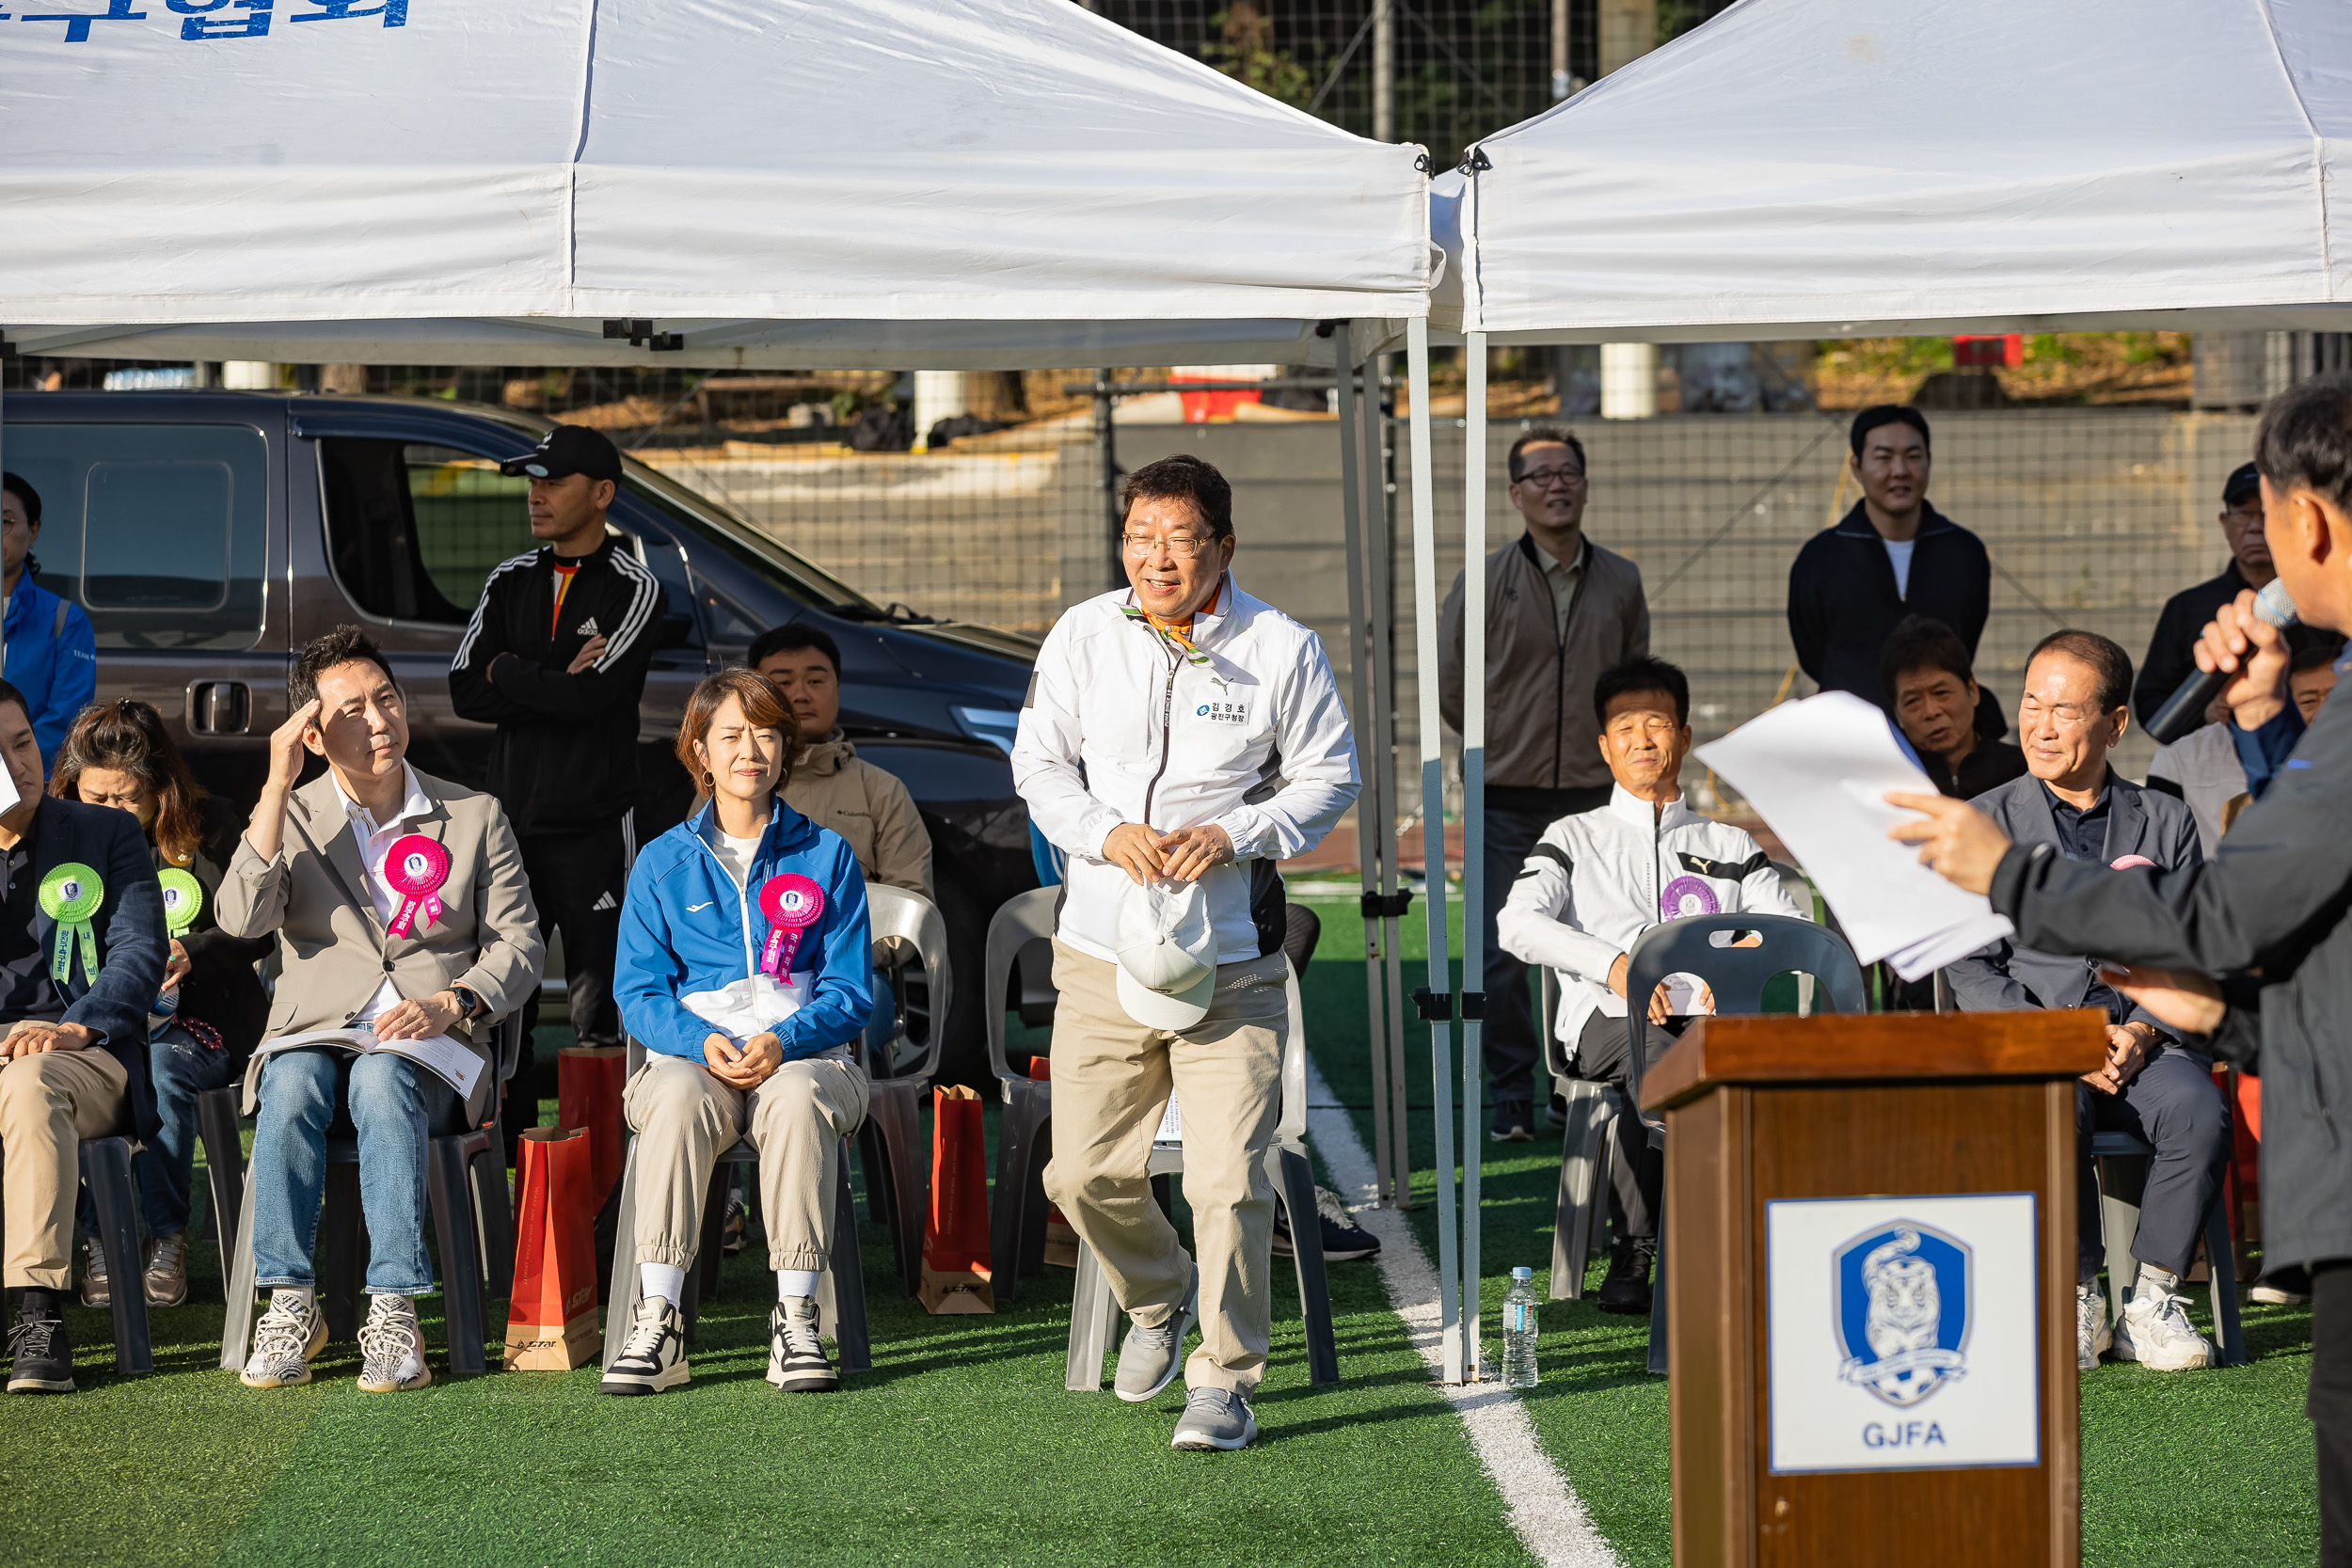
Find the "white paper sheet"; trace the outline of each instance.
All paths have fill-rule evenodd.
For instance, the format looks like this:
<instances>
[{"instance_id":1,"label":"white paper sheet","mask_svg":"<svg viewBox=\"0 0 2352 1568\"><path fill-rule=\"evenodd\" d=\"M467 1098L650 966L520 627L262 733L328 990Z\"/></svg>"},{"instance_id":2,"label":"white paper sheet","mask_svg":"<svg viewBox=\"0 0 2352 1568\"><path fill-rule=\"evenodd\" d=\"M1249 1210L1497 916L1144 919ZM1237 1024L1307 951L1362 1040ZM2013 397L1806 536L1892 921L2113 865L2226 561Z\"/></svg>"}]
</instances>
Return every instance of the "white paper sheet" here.
<instances>
[{"instance_id":1,"label":"white paper sheet","mask_svg":"<svg viewBox=\"0 0 2352 1568\"><path fill-rule=\"evenodd\" d=\"M1966 893L1917 863L1915 849L1886 837L1889 828L1916 816L1884 803L1889 790L1933 795L1935 786L1900 751L1885 718L1876 706L1849 693L1832 692L1776 706L1721 739L1697 749L1695 755L1747 799L1819 887L1863 963L1887 959L1906 980L1914 980L2014 930L1980 895Z\"/></svg>"},{"instance_id":2,"label":"white paper sheet","mask_svg":"<svg viewBox=\"0 0 2352 1568\"><path fill-rule=\"evenodd\" d=\"M1154 1137L1154 1144L1181 1145L1183 1141L1181 1110L1177 1097L1172 1092Z\"/></svg>"},{"instance_id":3,"label":"white paper sheet","mask_svg":"<svg viewBox=\"0 0 2352 1568\"><path fill-rule=\"evenodd\" d=\"M469 1099L485 1064L479 1055L453 1037L445 1035L423 1039L380 1040L365 1027L311 1031L264 1040L255 1053L263 1054L301 1046L328 1045L363 1054L384 1052L411 1059L449 1082L462 1098Z\"/></svg>"}]
</instances>

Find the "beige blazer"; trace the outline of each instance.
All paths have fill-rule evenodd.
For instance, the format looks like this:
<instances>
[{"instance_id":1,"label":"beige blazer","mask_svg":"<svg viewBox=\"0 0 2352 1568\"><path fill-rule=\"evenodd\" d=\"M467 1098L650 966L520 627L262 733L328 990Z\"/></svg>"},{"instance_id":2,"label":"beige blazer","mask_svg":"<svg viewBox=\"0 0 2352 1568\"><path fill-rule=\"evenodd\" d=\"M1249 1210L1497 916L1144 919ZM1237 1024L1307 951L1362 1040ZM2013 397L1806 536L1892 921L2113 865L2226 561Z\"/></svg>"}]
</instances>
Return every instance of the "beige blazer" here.
<instances>
[{"instance_id":1,"label":"beige blazer","mask_svg":"<svg viewBox=\"0 0 2352 1568\"><path fill-rule=\"evenodd\" d=\"M333 779L325 773L291 796L281 852L265 863L243 836L217 893L219 928L237 938L278 934L281 966L264 1037L345 1025L358 1016L388 974L404 999L421 999L458 983L472 989L488 1009L473 1029L458 1024L452 1037L472 1043L488 1064L488 1023L519 1008L540 980L544 953L536 912L514 833L495 799L419 771L415 781L436 809L412 828L444 844L452 867L439 894L441 915L405 938L391 939L367 893L360 850ZM495 1070L484 1071L468 1108L469 1125L481 1124L495 1091ZM245 1110L254 1113L263 1058L257 1055L245 1075Z\"/></svg>"}]
</instances>

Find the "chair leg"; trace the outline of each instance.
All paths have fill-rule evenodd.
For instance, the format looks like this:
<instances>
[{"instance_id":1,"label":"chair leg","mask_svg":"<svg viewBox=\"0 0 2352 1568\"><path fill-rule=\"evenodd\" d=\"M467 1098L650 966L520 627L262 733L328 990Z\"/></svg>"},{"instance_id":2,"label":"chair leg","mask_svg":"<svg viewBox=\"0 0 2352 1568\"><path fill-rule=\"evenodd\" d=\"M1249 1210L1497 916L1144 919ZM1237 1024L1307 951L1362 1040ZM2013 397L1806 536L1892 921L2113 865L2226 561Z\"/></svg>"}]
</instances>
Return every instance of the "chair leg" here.
<instances>
[{"instance_id":1,"label":"chair leg","mask_svg":"<svg viewBox=\"0 0 2352 1568\"><path fill-rule=\"evenodd\" d=\"M242 1214L245 1181L244 1160L238 1126L236 1091L225 1089L199 1095L196 1105L200 1141L204 1149L211 1202L211 1220L224 1261L224 1276L229 1272L227 1260L234 1257L239 1245L238 1216Z\"/></svg>"},{"instance_id":2,"label":"chair leg","mask_svg":"<svg viewBox=\"0 0 2352 1568\"><path fill-rule=\"evenodd\" d=\"M1025 1167L1020 1182L1021 1218L1018 1266L1024 1276L1041 1276L1044 1270L1043 1251L1049 1202L1042 1184L1043 1170L1051 1159L1052 1124L1049 1105L1041 1107L1039 1126L1025 1149Z\"/></svg>"},{"instance_id":3,"label":"chair leg","mask_svg":"<svg viewBox=\"0 0 2352 1568\"><path fill-rule=\"evenodd\" d=\"M2223 1192L2217 1189L2213 1202L2208 1208L2203 1235L2209 1271L2209 1297L2216 1333L2217 1365L2225 1366L2245 1365L2247 1356L2240 1316L2228 1210Z\"/></svg>"},{"instance_id":4,"label":"chair leg","mask_svg":"<svg viewBox=\"0 0 2352 1568\"><path fill-rule=\"evenodd\" d=\"M516 1238L512 1194L508 1185L504 1138L494 1130L477 1140L468 1163L485 1271L485 1295L487 1300L511 1300L515 1268Z\"/></svg>"},{"instance_id":5,"label":"chair leg","mask_svg":"<svg viewBox=\"0 0 2352 1568\"><path fill-rule=\"evenodd\" d=\"M866 1181L866 1219L877 1225L890 1225L890 1196L886 1190L887 1182L882 1141L882 1134L869 1102L868 1118L859 1130L855 1139L861 1170L871 1173ZM882 1099L883 1081L871 1084L872 1103L877 1103Z\"/></svg>"},{"instance_id":6,"label":"chair leg","mask_svg":"<svg viewBox=\"0 0 2352 1568\"><path fill-rule=\"evenodd\" d=\"M1016 1299L1018 1280L1024 1275L1042 1272L1044 1201L1039 1174L1050 1153L1050 1101L1044 1085L1021 1085L1006 1108L1000 1133L996 1178L992 1196L992 1285L998 1305L1009 1306Z\"/></svg>"},{"instance_id":7,"label":"chair leg","mask_svg":"<svg viewBox=\"0 0 2352 1568\"><path fill-rule=\"evenodd\" d=\"M452 1375L482 1374L486 1369L480 1243L468 1168L467 1139L461 1135L431 1139L428 1145L427 1191L439 1253L448 1369Z\"/></svg>"},{"instance_id":8,"label":"chair leg","mask_svg":"<svg viewBox=\"0 0 2352 1568\"><path fill-rule=\"evenodd\" d=\"M637 1141L632 1138L628 1145L616 1216L613 1256L607 1297L607 1314L600 1367L609 1369L619 1354L635 1312L640 1276L634 1250L634 1168Z\"/></svg>"},{"instance_id":9,"label":"chair leg","mask_svg":"<svg viewBox=\"0 0 2352 1568\"><path fill-rule=\"evenodd\" d=\"M2139 1156L2103 1156L2093 1161L2094 1178L2100 1189L2100 1208L2110 1298L2109 1322L2120 1320L2136 1284L2137 1263L2132 1251L2139 1217L2139 1199L2144 1190L2144 1172L2128 1173L2112 1168L2126 1159L2144 1164Z\"/></svg>"},{"instance_id":10,"label":"chair leg","mask_svg":"<svg viewBox=\"0 0 2352 1568\"><path fill-rule=\"evenodd\" d=\"M1311 1386L1322 1386L1337 1383L1340 1375L1325 1259L1320 1243L1319 1222L1311 1166L1304 1155L1277 1145L1269 1153L1269 1171L1289 1217L1297 1283L1306 1333Z\"/></svg>"},{"instance_id":11,"label":"chair leg","mask_svg":"<svg viewBox=\"0 0 2352 1568\"><path fill-rule=\"evenodd\" d=\"M348 1342L355 1339L361 1315L360 1303L369 1246L357 1163L330 1160L325 1170L320 1225L313 1255L318 1304L333 1339Z\"/></svg>"},{"instance_id":12,"label":"chair leg","mask_svg":"<svg viewBox=\"0 0 2352 1568\"><path fill-rule=\"evenodd\" d=\"M1601 1101L1581 1083L1567 1084L1549 1295L1550 1299L1581 1300L1587 1261L1592 1250L1596 1222L1595 1196L1601 1188L1597 1174L1605 1167L1596 1155L1601 1142Z\"/></svg>"},{"instance_id":13,"label":"chair leg","mask_svg":"<svg viewBox=\"0 0 2352 1568\"><path fill-rule=\"evenodd\" d=\"M845 1139L837 1176L834 1226L829 1265L821 1278L831 1286L833 1327L844 1374L868 1372L872 1367L854 1194L848 1174L848 1147Z\"/></svg>"},{"instance_id":14,"label":"chair leg","mask_svg":"<svg viewBox=\"0 0 2352 1568\"><path fill-rule=\"evenodd\" d=\"M110 1293L118 1374L137 1375L154 1370L135 1216L128 1141L119 1137L82 1142L78 1161L82 1180L90 1195L112 1287Z\"/></svg>"},{"instance_id":15,"label":"chair leg","mask_svg":"<svg viewBox=\"0 0 2352 1568\"><path fill-rule=\"evenodd\" d=\"M919 1291L927 1174L919 1159L921 1085L911 1080L887 1080L874 1085L866 1128L881 1157L866 1164L868 1172L880 1167L888 1189L888 1212L875 1218L889 1226L905 1291L911 1297ZM877 1185L869 1176L868 1193L871 1199Z\"/></svg>"},{"instance_id":16,"label":"chair leg","mask_svg":"<svg viewBox=\"0 0 2352 1568\"><path fill-rule=\"evenodd\" d=\"M1078 1258L1066 1356L1065 1388L1075 1391L1099 1391L1102 1386L1104 1361L1108 1353L1120 1310L1093 1250L1082 1241L1078 1244Z\"/></svg>"},{"instance_id":17,"label":"chair leg","mask_svg":"<svg viewBox=\"0 0 2352 1568\"><path fill-rule=\"evenodd\" d=\"M247 1356L256 1316L256 1264L251 1246L254 1196L249 1184L244 1189L232 1227L224 1226L224 1237L233 1235L234 1241L224 1240L226 1307L220 1363L222 1370L242 1370Z\"/></svg>"},{"instance_id":18,"label":"chair leg","mask_svg":"<svg viewBox=\"0 0 2352 1568\"><path fill-rule=\"evenodd\" d=\"M695 1258L686 1268L681 1307L686 1343L692 1344L697 1337L700 1300L706 1292L715 1301L719 1295L719 1269L724 1259L722 1243L725 1209L729 1196L735 1166L723 1157L713 1164L703 1208ZM755 1188L755 1180L746 1184Z\"/></svg>"},{"instance_id":19,"label":"chair leg","mask_svg":"<svg viewBox=\"0 0 2352 1568\"><path fill-rule=\"evenodd\" d=\"M1667 1276L1664 1215L1661 1212L1657 1217L1658 1249L1653 1267L1652 1285L1652 1303L1649 1332L1647 1369L1653 1374L1664 1375L1668 1373L1667 1312Z\"/></svg>"}]
</instances>

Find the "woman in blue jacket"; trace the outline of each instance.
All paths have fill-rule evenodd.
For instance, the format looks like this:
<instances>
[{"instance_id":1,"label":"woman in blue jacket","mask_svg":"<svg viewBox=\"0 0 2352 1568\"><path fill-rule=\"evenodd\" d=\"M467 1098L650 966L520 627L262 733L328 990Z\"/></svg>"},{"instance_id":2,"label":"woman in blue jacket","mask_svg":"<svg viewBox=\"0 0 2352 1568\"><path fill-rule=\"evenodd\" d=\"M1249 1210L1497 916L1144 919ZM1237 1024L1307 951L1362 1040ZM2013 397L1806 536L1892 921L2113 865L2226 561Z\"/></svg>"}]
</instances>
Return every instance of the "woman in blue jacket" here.
<instances>
[{"instance_id":1,"label":"woman in blue jacket","mask_svg":"<svg viewBox=\"0 0 2352 1568\"><path fill-rule=\"evenodd\" d=\"M758 1151L762 1211L779 1298L771 1315L769 1381L784 1390L831 1390L839 1381L819 1339L814 1289L829 1257L840 1142L864 1120L869 1084L849 1051L871 1013L870 944L864 881L850 846L785 805L781 791L800 745L791 713L766 679L740 668L706 678L687 704L676 752L709 800L643 851L631 871L619 937L615 990L624 1025L648 1054L625 1089L624 1111L635 1132L635 1249L642 1291L627 1339L600 1386L607 1394L653 1394L688 1381L680 1305L685 1271L694 1263L704 1200L718 1155L746 1135Z\"/></svg>"}]
</instances>

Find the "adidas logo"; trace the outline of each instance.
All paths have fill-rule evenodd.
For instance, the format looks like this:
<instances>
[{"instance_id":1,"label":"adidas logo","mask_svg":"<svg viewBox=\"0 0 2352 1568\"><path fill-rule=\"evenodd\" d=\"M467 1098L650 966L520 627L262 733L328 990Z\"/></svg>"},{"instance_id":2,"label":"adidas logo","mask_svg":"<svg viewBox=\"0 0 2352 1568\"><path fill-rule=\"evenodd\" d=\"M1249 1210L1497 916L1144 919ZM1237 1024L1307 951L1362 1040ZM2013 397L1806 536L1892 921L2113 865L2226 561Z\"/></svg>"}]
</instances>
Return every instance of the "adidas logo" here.
<instances>
[{"instance_id":1,"label":"adidas logo","mask_svg":"<svg viewBox=\"0 0 2352 1568\"><path fill-rule=\"evenodd\" d=\"M609 891L600 895L591 907L592 913L615 909L618 905Z\"/></svg>"},{"instance_id":2,"label":"adidas logo","mask_svg":"<svg viewBox=\"0 0 2352 1568\"><path fill-rule=\"evenodd\" d=\"M579 634L584 637L592 637L598 634L598 629L595 617L592 615L581 622L576 629Z\"/></svg>"}]
</instances>

